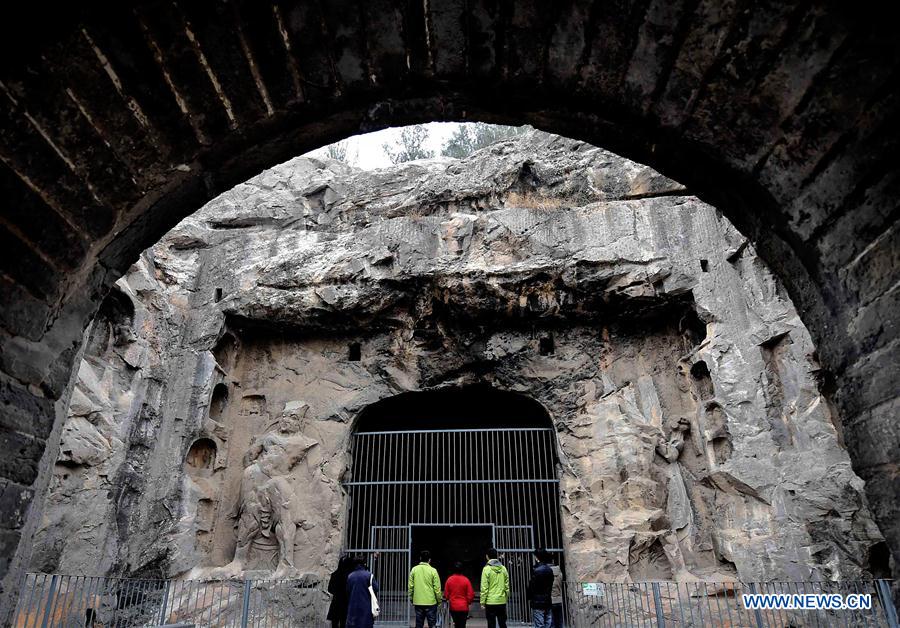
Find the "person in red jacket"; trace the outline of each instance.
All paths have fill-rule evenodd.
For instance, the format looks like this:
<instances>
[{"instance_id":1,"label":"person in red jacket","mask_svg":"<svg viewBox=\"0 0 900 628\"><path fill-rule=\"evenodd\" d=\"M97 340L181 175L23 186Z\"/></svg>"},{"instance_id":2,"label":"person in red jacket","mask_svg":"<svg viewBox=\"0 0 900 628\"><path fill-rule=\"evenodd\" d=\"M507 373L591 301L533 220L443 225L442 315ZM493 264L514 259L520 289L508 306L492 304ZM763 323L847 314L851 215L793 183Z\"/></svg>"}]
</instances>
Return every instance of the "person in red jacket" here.
<instances>
[{"instance_id":1,"label":"person in red jacket","mask_svg":"<svg viewBox=\"0 0 900 628\"><path fill-rule=\"evenodd\" d=\"M453 573L446 581L444 591L444 597L449 603L450 613L454 623L454 628L465 628L467 622L469 611L469 607L474 599L474 591L470 581L462 572L463 567L460 562L456 562L453 569Z\"/></svg>"}]
</instances>

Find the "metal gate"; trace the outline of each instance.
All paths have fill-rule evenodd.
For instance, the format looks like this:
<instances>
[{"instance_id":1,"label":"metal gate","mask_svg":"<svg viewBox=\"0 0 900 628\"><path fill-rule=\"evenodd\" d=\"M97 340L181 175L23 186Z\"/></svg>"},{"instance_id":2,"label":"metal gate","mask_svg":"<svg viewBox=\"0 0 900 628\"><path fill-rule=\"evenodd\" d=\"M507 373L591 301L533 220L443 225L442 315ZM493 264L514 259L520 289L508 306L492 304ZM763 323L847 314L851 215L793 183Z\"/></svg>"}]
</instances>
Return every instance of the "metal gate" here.
<instances>
[{"instance_id":1,"label":"metal gate","mask_svg":"<svg viewBox=\"0 0 900 628\"><path fill-rule=\"evenodd\" d=\"M506 428L368 432L354 434L352 478L344 484L350 498L345 551L367 555L381 587L382 614L378 623L408 623L410 609L406 595L408 571L417 557L411 555L415 526L448 527L447 534L465 526L490 527L492 545L499 550L510 574L511 592L508 608L511 623L530 621L525 589L530 575L531 553L538 547L561 553L559 490L556 468L555 435L550 428ZM477 591L481 582L472 581Z\"/></svg>"},{"instance_id":2,"label":"metal gate","mask_svg":"<svg viewBox=\"0 0 900 628\"><path fill-rule=\"evenodd\" d=\"M507 605L508 614L511 621L521 621L529 624L530 614L530 608L526 593L526 588L530 578L533 553L535 549L534 536L534 530L532 526L495 526L495 545L505 559L505 564L509 572L511 588L510 595Z\"/></svg>"}]
</instances>

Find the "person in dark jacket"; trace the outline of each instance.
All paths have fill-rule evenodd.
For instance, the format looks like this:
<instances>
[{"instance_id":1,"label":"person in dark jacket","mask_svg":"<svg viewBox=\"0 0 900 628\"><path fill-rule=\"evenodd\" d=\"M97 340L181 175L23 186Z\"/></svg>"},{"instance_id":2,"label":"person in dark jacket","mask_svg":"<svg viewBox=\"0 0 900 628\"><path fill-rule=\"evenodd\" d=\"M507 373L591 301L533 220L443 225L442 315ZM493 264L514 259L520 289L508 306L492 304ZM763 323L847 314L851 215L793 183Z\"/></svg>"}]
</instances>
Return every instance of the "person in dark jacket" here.
<instances>
[{"instance_id":1,"label":"person in dark jacket","mask_svg":"<svg viewBox=\"0 0 900 628\"><path fill-rule=\"evenodd\" d=\"M562 574L560 566L554 562L551 566L554 576L554 580L551 595L552 606L553 628L564 628L563 614L564 586Z\"/></svg>"},{"instance_id":2,"label":"person in dark jacket","mask_svg":"<svg viewBox=\"0 0 900 628\"><path fill-rule=\"evenodd\" d=\"M531 579L528 586L529 599L531 604L534 628L552 628L552 592L554 576L550 563L551 559L549 553L542 549L535 553L537 562L533 568Z\"/></svg>"},{"instance_id":3,"label":"person in dark jacket","mask_svg":"<svg viewBox=\"0 0 900 628\"><path fill-rule=\"evenodd\" d=\"M348 575L346 588L348 599L348 607L345 628L372 628L374 624L374 617L372 613L372 602L369 590L370 584L375 593L379 593L379 585L367 567L364 558L356 558L354 570Z\"/></svg>"},{"instance_id":4,"label":"person in dark jacket","mask_svg":"<svg viewBox=\"0 0 900 628\"><path fill-rule=\"evenodd\" d=\"M346 622L348 602L347 591L347 579L355 565L353 558L346 554L340 557L336 570L330 576L327 589L332 597L327 614L327 618L331 623L332 628L344 628Z\"/></svg>"},{"instance_id":5,"label":"person in dark jacket","mask_svg":"<svg viewBox=\"0 0 900 628\"><path fill-rule=\"evenodd\" d=\"M474 591L470 580L462 573L463 569L462 563L456 562L453 569L453 573L446 581L444 589L444 597L449 603L449 611L454 623L454 628L466 628L470 605L474 599Z\"/></svg>"}]
</instances>

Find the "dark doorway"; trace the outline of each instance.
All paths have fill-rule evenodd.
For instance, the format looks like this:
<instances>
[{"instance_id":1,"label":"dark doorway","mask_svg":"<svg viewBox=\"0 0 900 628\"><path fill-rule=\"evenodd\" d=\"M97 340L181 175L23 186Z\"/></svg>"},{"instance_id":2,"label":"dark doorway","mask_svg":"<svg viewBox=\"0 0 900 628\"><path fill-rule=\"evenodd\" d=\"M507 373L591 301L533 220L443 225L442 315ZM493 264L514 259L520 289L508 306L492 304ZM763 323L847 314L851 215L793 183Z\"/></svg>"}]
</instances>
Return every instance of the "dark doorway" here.
<instances>
[{"instance_id":1,"label":"dark doorway","mask_svg":"<svg viewBox=\"0 0 900 628\"><path fill-rule=\"evenodd\" d=\"M421 551L430 550L432 557L431 565L438 571L442 584L451 575L454 563L459 560L463 565L463 574L469 578L476 592L479 590L481 569L484 565L486 552L493 544L492 525L449 525L445 526L413 525L411 529L411 544L413 564L418 564Z\"/></svg>"},{"instance_id":2,"label":"dark doorway","mask_svg":"<svg viewBox=\"0 0 900 628\"><path fill-rule=\"evenodd\" d=\"M463 428L508 428L553 427L545 409L536 401L525 395L495 388L485 384L473 384L460 387L448 387L425 391L408 392L384 399L370 405L361 412L355 429L357 433L390 430L454 429Z\"/></svg>"}]
</instances>

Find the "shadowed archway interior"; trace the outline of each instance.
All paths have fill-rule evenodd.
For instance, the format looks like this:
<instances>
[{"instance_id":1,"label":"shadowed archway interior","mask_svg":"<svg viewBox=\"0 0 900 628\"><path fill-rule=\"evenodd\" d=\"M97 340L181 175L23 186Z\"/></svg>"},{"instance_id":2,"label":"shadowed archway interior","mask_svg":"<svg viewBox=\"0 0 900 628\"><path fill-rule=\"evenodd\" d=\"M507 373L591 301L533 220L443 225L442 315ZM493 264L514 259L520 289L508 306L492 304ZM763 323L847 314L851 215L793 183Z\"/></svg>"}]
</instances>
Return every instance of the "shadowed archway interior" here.
<instances>
[{"instance_id":1,"label":"shadowed archway interior","mask_svg":"<svg viewBox=\"0 0 900 628\"><path fill-rule=\"evenodd\" d=\"M525 622L530 615L526 592L535 550L542 547L562 560L563 548L556 436L550 416L540 404L524 395L496 389L486 384L403 393L380 401L365 408L358 419L351 448L350 480L344 482L348 511L344 552L365 556L381 584L383 621L409 621L406 586L408 570L418 562L422 549L430 552L442 582L452 573L453 564L458 561L478 592L487 548L496 547L509 571L511 592L508 607L511 621Z\"/></svg>"},{"instance_id":2,"label":"shadowed archway interior","mask_svg":"<svg viewBox=\"0 0 900 628\"><path fill-rule=\"evenodd\" d=\"M3 500L10 505L0 519L4 612L28 553L55 450L70 372L87 324L115 279L171 226L215 195L281 160L357 132L419 121L473 119L535 126L606 147L676 178L720 210L746 234L786 287L817 343L824 378L832 381L849 451L895 558L900 556L898 385L898 168L900 39L879 8L863 11L831 2L787 2L751 8L739 3L640 1L609 5L591 2L307 2L164 2L134 0L113 5L85 4L52 11L40 3L10 10L0 36L0 191L5 202L0 228L0 361Z\"/></svg>"}]
</instances>

